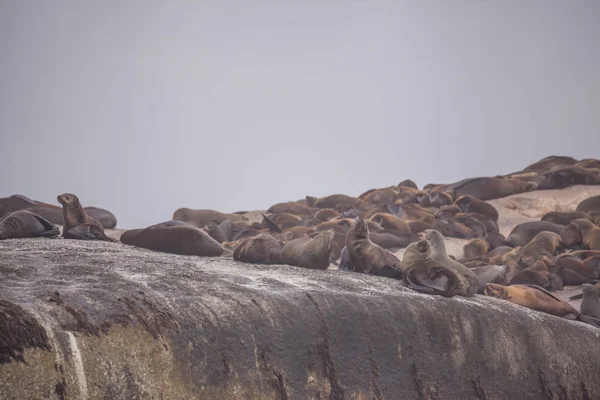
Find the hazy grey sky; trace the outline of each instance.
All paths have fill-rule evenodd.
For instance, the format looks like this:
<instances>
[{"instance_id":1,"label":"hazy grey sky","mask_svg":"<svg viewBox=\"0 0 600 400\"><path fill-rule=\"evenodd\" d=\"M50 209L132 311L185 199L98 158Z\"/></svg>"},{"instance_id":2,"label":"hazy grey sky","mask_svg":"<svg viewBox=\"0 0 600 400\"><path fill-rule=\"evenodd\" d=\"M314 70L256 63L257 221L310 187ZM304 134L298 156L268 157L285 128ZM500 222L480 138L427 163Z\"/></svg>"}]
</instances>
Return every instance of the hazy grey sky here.
<instances>
[{"instance_id":1,"label":"hazy grey sky","mask_svg":"<svg viewBox=\"0 0 600 400\"><path fill-rule=\"evenodd\" d=\"M511 172L552 153L577 157L600 157L600 1L502 0L323 2L287 1L86 1L0 0L0 197L20 193L39 200L56 203L56 194L75 192L84 204L107 208L115 213L121 227L132 228L168 220L177 207L210 208L227 212L266 208L276 202L337 193L356 195L369 188L390 185L411 177L421 186L431 182L451 182L467 177Z\"/></svg>"}]
</instances>

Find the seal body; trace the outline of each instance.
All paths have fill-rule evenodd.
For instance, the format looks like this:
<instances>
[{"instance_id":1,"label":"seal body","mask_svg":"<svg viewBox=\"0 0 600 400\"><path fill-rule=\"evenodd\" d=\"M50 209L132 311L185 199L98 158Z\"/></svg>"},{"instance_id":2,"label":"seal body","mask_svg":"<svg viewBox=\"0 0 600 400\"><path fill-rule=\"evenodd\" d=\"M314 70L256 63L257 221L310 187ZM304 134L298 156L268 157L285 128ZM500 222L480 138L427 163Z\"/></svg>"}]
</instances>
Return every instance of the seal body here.
<instances>
[{"instance_id":1,"label":"seal body","mask_svg":"<svg viewBox=\"0 0 600 400\"><path fill-rule=\"evenodd\" d=\"M199 229L184 222L180 221L169 221L151 226L144 229L136 229L125 231L120 238L122 243L161 252L183 255L190 255L212 257L220 256L223 252L223 247L208 235Z\"/></svg>"},{"instance_id":2,"label":"seal body","mask_svg":"<svg viewBox=\"0 0 600 400\"><path fill-rule=\"evenodd\" d=\"M600 288L594 285L586 283L582 285L583 295L583 299L580 306L581 320L587 323L595 326L600 328Z\"/></svg>"},{"instance_id":3,"label":"seal body","mask_svg":"<svg viewBox=\"0 0 600 400\"><path fill-rule=\"evenodd\" d=\"M535 236L541 232L546 231L552 232L560 235L565 226L546 221L532 221L519 224L514 227L506 239L506 243L513 247L518 246L526 246Z\"/></svg>"},{"instance_id":4,"label":"seal body","mask_svg":"<svg viewBox=\"0 0 600 400\"><path fill-rule=\"evenodd\" d=\"M409 288L423 293L441 295L445 297L451 297L458 294L460 286L460 280L452 268L449 268L433 259L432 254L431 243L426 240L420 240L408 246L404 253L402 261L402 265L404 272L404 278Z\"/></svg>"},{"instance_id":5,"label":"seal body","mask_svg":"<svg viewBox=\"0 0 600 400\"><path fill-rule=\"evenodd\" d=\"M63 237L70 239L89 240L102 240L111 242L115 242L104 233L104 228L100 222L87 214L81 205L77 196L70 193L66 193L57 196L57 200L63 207Z\"/></svg>"},{"instance_id":6,"label":"seal body","mask_svg":"<svg viewBox=\"0 0 600 400\"><path fill-rule=\"evenodd\" d=\"M281 262L288 265L296 266L311 269L319 269L323 270L328 268L330 264L330 255L332 248L332 244L335 234L333 230L320 233L313 238L305 238L295 239L285 244L281 252Z\"/></svg>"},{"instance_id":7,"label":"seal body","mask_svg":"<svg viewBox=\"0 0 600 400\"><path fill-rule=\"evenodd\" d=\"M401 279L403 278L402 266L400 261L395 255L372 242L369 236L369 230L367 222L362 219L358 219L354 225L347 233L345 241L345 245L347 249L349 262L353 266L354 271Z\"/></svg>"},{"instance_id":8,"label":"seal body","mask_svg":"<svg viewBox=\"0 0 600 400\"><path fill-rule=\"evenodd\" d=\"M249 238L241 242L233 251L233 259L242 262L260 264L281 264L281 253L285 243L267 234L260 234L254 237Z\"/></svg>"},{"instance_id":9,"label":"seal body","mask_svg":"<svg viewBox=\"0 0 600 400\"><path fill-rule=\"evenodd\" d=\"M600 211L600 195L596 195L598 196L593 196L586 199L585 199L579 203L576 209L577 212L584 212L588 213L592 211Z\"/></svg>"},{"instance_id":10,"label":"seal body","mask_svg":"<svg viewBox=\"0 0 600 400\"><path fill-rule=\"evenodd\" d=\"M172 219L193 223L198 227L202 227L212 221L219 224L228 219L234 222L243 220L243 216L239 214L226 214L213 210L203 209L197 210L186 208L179 208L174 213Z\"/></svg>"},{"instance_id":11,"label":"seal body","mask_svg":"<svg viewBox=\"0 0 600 400\"><path fill-rule=\"evenodd\" d=\"M50 238L56 238L60 233L59 229L49 221L38 215L25 210L20 210L11 213L4 217L0 221L0 239L45 237Z\"/></svg>"},{"instance_id":12,"label":"seal body","mask_svg":"<svg viewBox=\"0 0 600 400\"><path fill-rule=\"evenodd\" d=\"M567 317L570 319L578 318L579 314L572 306L556 297L543 288L533 285L518 285L504 286L490 283L485 286L485 295L509 301L515 304L535 310L561 317Z\"/></svg>"},{"instance_id":13,"label":"seal body","mask_svg":"<svg viewBox=\"0 0 600 400\"><path fill-rule=\"evenodd\" d=\"M436 261L453 270L458 277L459 277L460 283L457 294L466 297L472 297L477 293L479 286L479 282L475 273L464 265L450 258L447 253L443 237L439 231L431 229L427 229L422 233L422 237L431 243L432 253L432 258Z\"/></svg>"}]
</instances>

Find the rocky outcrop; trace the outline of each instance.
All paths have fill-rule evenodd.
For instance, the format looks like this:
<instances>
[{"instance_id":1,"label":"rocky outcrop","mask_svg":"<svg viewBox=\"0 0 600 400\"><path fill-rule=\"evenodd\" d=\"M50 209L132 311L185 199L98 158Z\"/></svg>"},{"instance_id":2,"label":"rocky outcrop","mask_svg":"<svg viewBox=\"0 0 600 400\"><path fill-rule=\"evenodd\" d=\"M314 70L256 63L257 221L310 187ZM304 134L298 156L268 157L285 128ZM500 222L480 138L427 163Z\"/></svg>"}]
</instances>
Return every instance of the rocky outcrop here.
<instances>
[{"instance_id":1,"label":"rocky outcrop","mask_svg":"<svg viewBox=\"0 0 600 400\"><path fill-rule=\"evenodd\" d=\"M232 260L163 254L116 243L75 241L62 239L28 239L0 241L0 398L111 399L326 399L591 399L600 397L600 383L597 378L600 362L600 329L536 312L499 300L480 296L446 298L418 294L401 287L396 280L340 271L318 271L279 265L264 266L238 263Z\"/></svg>"}]
</instances>

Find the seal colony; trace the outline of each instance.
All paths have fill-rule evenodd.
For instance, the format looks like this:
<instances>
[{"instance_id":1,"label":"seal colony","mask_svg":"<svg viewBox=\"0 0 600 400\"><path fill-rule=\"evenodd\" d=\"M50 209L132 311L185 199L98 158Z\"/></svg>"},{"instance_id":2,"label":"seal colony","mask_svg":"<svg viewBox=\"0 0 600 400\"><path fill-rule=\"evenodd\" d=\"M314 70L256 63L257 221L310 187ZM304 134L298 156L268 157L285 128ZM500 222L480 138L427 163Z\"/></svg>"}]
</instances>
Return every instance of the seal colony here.
<instances>
[{"instance_id":1,"label":"seal colony","mask_svg":"<svg viewBox=\"0 0 600 400\"><path fill-rule=\"evenodd\" d=\"M519 171L501 176L468 178L452 184L428 184L421 189L409 178L389 187L371 189L356 195L334 194L274 204L265 211L224 213L215 210L180 208L173 213L172 219L147 227L125 231L116 245L129 245L166 253L207 257L231 257L238 262L264 264L286 264L302 268L335 270L345 273L371 274L397 280L399 285L421 293L447 297L485 295L538 311L600 327L600 195L585 199L572 210L553 210L536 221L517 224L506 238L499 232L499 211L487 201L511 195L538 190L560 189L573 185L600 185L600 161L592 159L576 160L570 157L552 156L536 162ZM15 195L0 199L0 240L30 237L57 238L60 232L56 225L62 225L62 240L101 240L117 242L106 235L104 230L116 227L116 218L110 211L95 207L83 207L75 194L65 192L56 198L61 207ZM581 293L571 298L583 298L580 311L551 293L565 286L581 286ZM448 256L443 237L468 239L461 257ZM394 253L405 248L402 258Z\"/></svg>"}]
</instances>

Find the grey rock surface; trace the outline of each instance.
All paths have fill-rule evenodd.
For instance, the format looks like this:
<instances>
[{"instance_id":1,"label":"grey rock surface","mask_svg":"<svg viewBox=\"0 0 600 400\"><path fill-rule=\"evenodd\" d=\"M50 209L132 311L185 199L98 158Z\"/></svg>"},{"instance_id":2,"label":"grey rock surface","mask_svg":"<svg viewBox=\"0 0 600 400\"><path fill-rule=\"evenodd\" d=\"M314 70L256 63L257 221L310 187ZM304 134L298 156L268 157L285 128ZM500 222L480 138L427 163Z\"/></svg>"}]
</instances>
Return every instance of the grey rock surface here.
<instances>
[{"instance_id":1,"label":"grey rock surface","mask_svg":"<svg viewBox=\"0 0 600 400\"><path fill-rule=\"evenodd\" d=\"M600 399L600 345L600 329L536 312L499 300L480 296L448 299L415 293L402 287L395 280L347 272L310 270L288 266L262 266L238 263L232 260L163 254L115 243L77 241L61 239L27 239L0 241L0 399L446 399Z\"/></svg>"}]
</instances>

